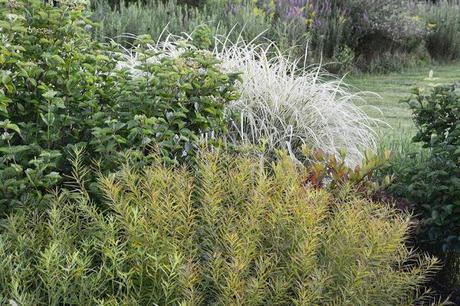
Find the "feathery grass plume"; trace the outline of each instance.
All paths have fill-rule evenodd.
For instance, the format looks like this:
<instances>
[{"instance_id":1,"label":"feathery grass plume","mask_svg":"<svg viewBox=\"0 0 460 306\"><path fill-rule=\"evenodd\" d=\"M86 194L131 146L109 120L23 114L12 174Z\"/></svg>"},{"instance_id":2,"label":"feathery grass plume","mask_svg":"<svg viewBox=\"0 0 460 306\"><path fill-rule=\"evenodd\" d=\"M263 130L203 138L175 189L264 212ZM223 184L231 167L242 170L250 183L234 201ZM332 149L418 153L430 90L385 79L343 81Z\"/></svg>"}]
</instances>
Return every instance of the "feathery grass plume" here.
<instances>
[{"instance_id":1,"label":"feathery grass plume","mask_svg":"<svg viewBox=\"0 0 460 306\"><path fill-rule=\"evenodd\" d=\"M343 81L325 72L320 66L308 66L290 58L288 54L282 52L272 43L263 44L247 43L240 37L234 44L226 37L214 36L214 54L221 62L222 69L227 72L241 73L242 81L237 84L242 97L226 106L226 113L231 123L228 138L235 143L248 143L258 145L264 144L271 154L280 149L287 149L294 160L301 158L301 146L307 145L338 156L343 148L347 153L347 165L354 166L360 163L366 150L374 151L376 147L374 126L380 121L369 117L355 102L363 100L361 93L354 93ZM149 48L160 53L175 56L186 51L180 41L193 39L193 34L180 36L169 35ZM119 65L132 68L134 74L138 55L132 51L128 51Z\"/></svg>"},{"instance_id":2,"label":"feathery grass plume","mask_svg":"<svg viewBox=\"0 0 460 306\"><path fill-rule=\"evenodd\" d=\"M345 305L411 305L427 297L422 285L438 265L436 259L416 254L404 244L411 226L408 218L387 207L352 196L339 202L324 190L315 190L305 184L305 171L285 155L269 168L262 167L257 158L202 152L195 169L165 167L159 161L141 170L127 163L118 173L101 177L99 183L106 204L104 212L98 210L87 193L80 190L57 192L45 211L33 206L10 215L0 232L0 300L2 304L13 303L20 305L211 305L311 305L318 304Z\"/></svg>"},{"instance_id":3,"label":"feathery grass plume","mask_svg":"<svg viewBox=\"0 0 460 306\"><path fill-rule=\"evenodd\" d=\"M241 41L233 44L226 40L217 40L215 52L225 69L231 71L239 71L243 74L240 86L241 98L229 105L226 111L238 113L239 117L233 126L235 134L233 140L258 144L265 141L269 150L288 149L292 156L299 157L302 144L320 149L326 153L338 155L341 149L347 150L347 162L351 165L359 165L365 150L375 150L375 132L373 131L376 121L368 117L354 102L360 99L360 94L354 94L342 80L324 72L320 66L303 66L278 49L272 43L267 46L251 44Z\"/></svg>"}]
</instances>

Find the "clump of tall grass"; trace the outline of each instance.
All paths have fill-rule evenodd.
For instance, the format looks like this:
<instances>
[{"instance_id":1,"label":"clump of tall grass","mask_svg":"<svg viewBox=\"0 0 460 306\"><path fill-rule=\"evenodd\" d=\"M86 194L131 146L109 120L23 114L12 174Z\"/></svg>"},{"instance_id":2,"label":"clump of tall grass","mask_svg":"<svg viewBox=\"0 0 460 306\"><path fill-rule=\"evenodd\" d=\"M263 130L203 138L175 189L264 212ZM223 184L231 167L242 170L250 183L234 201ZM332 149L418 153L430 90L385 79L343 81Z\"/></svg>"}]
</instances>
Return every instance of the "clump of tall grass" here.
<instances>
[{"instance_id":1,"label":"clump of tall grass","mask_svg":"<svg viewBox=\"0 0 460 306\"><path fill-rule=\"evenodd\" d=\"M358 68L367 72L368 64L372 63L372 69L385 71L399 68L401 64L397 56L395 63L391 62L393 53L409 53L407 60L424 61L426 57L424 44L426 31L425 22L414 13L413 6L410 1L390 0L344 0L340 1L310 0L215 0L201 1L199 6L184 5L191 1L171 0L150 0L134 1L124 0L114 8L107 3L113 0L92 0L93 18L101 23L101 27L97 29L97 36L104 39L108 37L126 43L125 33L139 34L149 34L153 37L159 37L165 28L172 34L190 33L197 25L205 23L211 28L214 34L225 35L231 31L233 42L241 32L246 41L250 41L264 30L263 37L275 42L280 48L289 49L299 57L306 56L305 49L309 46L309 53L306 59L311 63L317 63L322 57L338 62L332 69L343 71L349 69L349 64L356 62ZM347 53L342 50L351 50L353 55L341 63ZM376 56L382 56L386 53L390 54L384 61L376 60Z\"/></svg>"},{"instance_id":2,"label":"clump of tall grass","mask_svg":"<svg viewBox=\"0 0 460 306\"><path fill-rule=\"evenodd\" d=\"M241 96L237 101L226 106L226 113L231 122L228 137L232 143L247 143L255 145L262 145L271 153L279 149L287 149L293 159L299 159L302 145L317 148L326 153L338 155L344 149L347 153L347 163L352 166L360 163L366 150L374 150L376 146L374 128L378 121L369 117L355 102L362 99L359 93L354 93L343 81L325 72L320 65L314 66L301 65L287 54L279 50L273 43L263 44L247 43L240 39L234 44L228 39L216 35L213 53L221 62L221 66L226 72L241 73L241 82L237 85ZM180 38L169 35L165 40L150 46L151 50L172 55L185 51L180 44ZM138 60L137 54L130 49L121 65L135 67ZM193 40L193 34L184 39Z\"/></svg>"},{"instance_id":3,"label":"clump of tall grass","mask_svg":"<svg viewBox=\"0 0 460 306\"><path fill-rule=\"evenodd\" d=\"M306 173L286 157L282 157L271 169L264 169L257 158L203 153L194 171L183 168L168 168L158 163L137 172L128 162L119 173L99 178L105 206L104 212L97 210L84 186L86 170L78 153L74 161L77 190L71 192L63 191L56 194L45 211L33 206L17 211L6 220L0 232L0 300L2 304L21 305L309 305L317 304L354 305L413 305L427 297L421 286L438 266L436 259L416 254L404 244L410 228L408 219L390 208L351 196L339 203L327 192L309 188L304 181Z\"/></svg>"},{"instance_id":4,"label":"clump of tall grass","mask_svg":"<svg viewBox=\"0 0 460 306\"><path fill-rule=\"evenodd\" d=\"M445 60L460 59L460 0L452 1L442 0L436 4L427 4L419 6L419 14L426 20L428 29L430 30L427 38L427 47L431 55L438 59Z\"/></svg>"},{"instance_id":5,"label":"clump of tall grass","mask_svg":"<svg viewBox=\"0 0 460 306\"><path fill-rule=\"evenodd\" d=\"M93 19L100 23L96 30L96 36L102 40L112 39L123 44L128 44L132 42L132 34L137 35L149 34L151 37L158 38L164 33L178 35L192 32L198 25L207 24L215 36L230 33L234 36L241 35L250 40L271 26L265 15L254 15L255 4L251 1L244 0L244 4L237 5L225 0L214 0L197 7L183 5L182 1L174 0L163 1L159 0L149 0L131 3L122 0L115 10L104 0L92 0Z\"/></svg>"},{"instance_id":6,"label":"clump of tall grass","mask_svg":"<svg viewBox=\"0 0 460 306\"><path fill-rule=\"evenodd\" d=\"M128 33L140 35L143 34L149 34L155 37L159 37L166 25L174 33L189 30L196 26L195 21L199 24L205 21L200 16L198 8L191 7L187 8L178 4L175 0L165 2L161 1L153 1L129 3L122 1L117 9L112 9L106 0L97 0L92 2L93 11L92 18L99 22L99 26L96 30L97 37L103 40L110 38L120 42L124 42L128 39L124 35ZM194 18L189 17L194 16Z\"/></svg>"},{"instance_id":7,"label":"clump of tall grass","mask_svg":"<svg viewBox=\"0 0 460 306\"><path fill-rule=\"evenodd\" d=\"M233 44L224 40L215 49L216 57L222 61L225 70L241 72L242 80L240 84L241 98L227 106L227 111L237 113L239 117L233 126L234 140L256 144L265 143L270 151L277 149L288 149L293 157L298 156L299 150L303 145L314 147L330 154L338 154L344 148L347 152L349 164L357 164L362 160L364 150L375 149L374 127L376 123L358 107L353 103L361 97L352 92L344 82L325 72L320 65L308 66L300 64L278 49L273 44L266 46L240 42Z\"/></svg>"}]
</instances>

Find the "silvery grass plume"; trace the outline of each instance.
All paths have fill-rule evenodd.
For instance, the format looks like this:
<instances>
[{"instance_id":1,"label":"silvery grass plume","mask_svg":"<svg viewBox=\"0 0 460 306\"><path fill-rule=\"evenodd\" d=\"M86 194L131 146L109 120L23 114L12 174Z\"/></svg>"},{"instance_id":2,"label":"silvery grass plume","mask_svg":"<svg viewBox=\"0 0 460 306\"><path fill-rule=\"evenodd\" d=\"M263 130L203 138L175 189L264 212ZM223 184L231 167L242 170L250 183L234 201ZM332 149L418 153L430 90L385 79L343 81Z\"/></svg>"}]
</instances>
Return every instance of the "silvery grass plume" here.
<instances>
[{"instance_id":1,"label":"silvery grass plume","mask_svg":"<svg viewBox=\"0 0 460 306\"><path fill-rule=\"evenodd\" d=\"M263 44L247 43L241 40L234 44L224 37L215 37L214 56L221 60L222 69L229 72L241 72L242 80L238 85L241 95L240 99L228 105L226 111L231 123L228 139L234 143L244 144L264 145L268 152L273 152L278 149L287 149L294 160L300 159L302 146L306 145L338 156L342 150L346 151L346 161L349 166L356 166L363 160L365 150L376 150L376 135L374 128L379 121L371 118L353 102L363 99L361 93L354 93L343 81L325 72L320 65L314 66L303 65L279 50L273 43ZM188 48L181 42L192 39L189 34L180 37L169 35L159 43L147 46L163 56L177 56ZM139 56L131 51L125 58L122 66L135 68Z\"/></svg>"},{"instance_id":2,"label":"silvery grass plume","mask_svg":"<svg viewBox=\"0 0 460 306\"><path fill-rule=\"evenodd\" d=\"M224 40L216 50L216 55L222 62L224 69L231 71L239 71L243 74L240 86L241 98L228 106L228 110L240 114L239 123L233 125L239 140L257 144L264 140L270 150L281 148L289 150L292 157L298 156L301 146L306 145L320 149L325 152L338 155L341 150L345 149L347 153L347 162L351 165L359 164L365 150L375 150L375 134L373 127L377 123L352 102L360 98L359 94L353 94L343 81L327 74L320 66L299 65L299 61L293 61L271 44L264 46L242 43L233 44Z\"/></svg>"}]
</instances>

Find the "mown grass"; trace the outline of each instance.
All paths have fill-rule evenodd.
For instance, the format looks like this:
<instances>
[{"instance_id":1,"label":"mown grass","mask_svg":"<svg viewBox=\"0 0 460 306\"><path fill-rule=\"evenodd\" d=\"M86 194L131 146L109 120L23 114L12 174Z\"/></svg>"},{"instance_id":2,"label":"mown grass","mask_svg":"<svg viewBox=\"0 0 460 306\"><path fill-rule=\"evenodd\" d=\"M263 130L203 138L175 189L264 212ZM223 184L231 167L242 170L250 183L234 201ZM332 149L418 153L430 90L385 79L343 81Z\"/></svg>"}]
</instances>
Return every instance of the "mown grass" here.
<instances>
[{"instance_id":1,"label":"mown grass","mask_svg":"<svg viewBox=\"0 0 460 306\"><path fill-rule=\"evenodd\" d=\"M397 72L381 75L371 75L367 74L351 75L347 76L345 81L356 88L356 90L375 92L379 96L370 94L365 97L366 103L377 108L369 107L365 108L366 112L373 117L377 117L390 125L382 124L378 129L380 133L386 137L394 135L396 137L413 133L415 129L408 106L404 103L400 103L401 99L409 97L414 87L423 87L428 90L432 87L438 84L460 82L460 62L440 65L433 65ZM434 71L430 79L430 71Z\"/></svg>"}]
</instances>

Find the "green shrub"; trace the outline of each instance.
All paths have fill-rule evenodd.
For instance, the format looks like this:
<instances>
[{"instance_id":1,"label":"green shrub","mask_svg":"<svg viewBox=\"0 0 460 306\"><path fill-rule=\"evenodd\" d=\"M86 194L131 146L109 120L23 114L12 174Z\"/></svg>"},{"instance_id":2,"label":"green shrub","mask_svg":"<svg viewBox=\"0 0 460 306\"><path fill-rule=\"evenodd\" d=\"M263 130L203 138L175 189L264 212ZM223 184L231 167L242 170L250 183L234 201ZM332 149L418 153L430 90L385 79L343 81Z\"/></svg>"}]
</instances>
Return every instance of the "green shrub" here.
<instances>
[{"instance_id":1,"label":"green shrub","mask_svg":"<svg viewBox=\"0 0 460 306\"><path fill-rule=\"evenodd\" d=\"M98 111L108 98L105 94L106 85L111 83L110 72L116 64L107 57L102 45L91 40L85 26L90 25L80 6L72 8L64 3L58 9L37 0L29 1L3 1L0 10L1 43L0 48L0 72L1 78L0 89L1 121L3 136L0 142L0 185L0 200L2 205L16 205L27 200L28 190L32 187L37 190L37 195L41 195L43 190L53 186L62 178L59 172L66 169L62 157L68 145L86 141L92 138L91 129L87 127L88 118Z\"/></svg>"},{"instance_id":2,"label":"green shrub","mask_svg":"<svg viewBox=\"0 0 460 306\"><path fill-rule=\"evenodd\" d=\"M414 114L414 118L418 131L413 141L422 143L424 147L429 149L429 155L424 158L413 167L408 168L403 172L397 174L397 184L392 187L393 193L414 202L418 211L425 221L424 229L420 236L420 242L435 248L446 250L459 250L460 244L460 158L460 97L453 86L440 86L435 88L428 94L420 90L415 90L415 97L407 101Z\"/></svg>"},{"instance_id":3,"label":"green shrub","mask_svg":"<svg viewBox=\"0 0 460 306\"><path fill-rule=\"evenodd\" d=\"M45 212L33 206L10 215L0 233L0 297L2 301L23 305L97 304L102 305L210 305L309 305L313 304L398 305L415 303L424 296L420 286L437 265L435 259L417 255L404 245L410 225L408 219L385 206L369 202L352 196L339 202L324 191L310 189L304 182L305 173L285 157L265 171L259 159L204 153L193 172L183 168L169 168L157 164L136 172L128 164L118 173L103 177L99 180L106 204L103 214L94 206L85 189L55 194ZM75 157L76 173L83 173L81 155ZM77 176L77 182L84 180L84 176Z\"/></svg>"},{"instance_id":4,"label":"green shrub","mask_svg":"<svg viewBox=\"0 0 460 306\"><path fill-rule=\"evenodd\" d=\"M110 118L100 125L93 127L93 138L90 144L95 146L94 150L103 156L111 154L118 149L142 149L146 151L153 145L158 147L164 159L171 163L189 161L193 158L201 137L204 136L211 142L221 136L227 127L227 118L223 115L226 103L239 98L234 84L239 74L220 72L220 63L211 53L203 51L192 45L182 44L180 54L171 54L138 46L131 51L136 53L136 61L126 62L125 53L119 58L117 72L121 76L112 92L112 105L105 112L104 116ZM197 29L194 35L194 44L205 45L210 44L207 27Z\"/></svg>"},{"instance_id":5,"label":"green shrub","mask_svg":"<svg viewBox=\"0 0 460 306\"><path fill-rule=\"evenodd\" d=\"M0 112L0 127L2 131L0 148L0 211L25 203L32 197L39 198L46 196L44 191L60 183L70 171L70 167L66 161L73 146L85 146L91 159L102 160L101 164L104 171L112 170L118 152L128 148L148 150L149 146L158 146L166 159L173 162L189 160L200 135L213 132L216 136L226 127L223 115L223 104L236 97L233 85L237 75L228 75L220 72L216 60L209 54L190 46L179 57L169 57L156 53L156 61L145 61L144 57L153 57L151 52L138 47L136 51L141 61L134 67L137 74L118 65L122 54L116 45L112 47L92 40L88 30L92 25L85 14L85 7L62 1L56 8L39 0L22 1L4 0L0 8Z\"/></svg>"},{"instance_id":6,"label":"green shrub","mask_svg":"<svg viewBox=\"0 0 460 306\"><path fill-rule=\"evenodd\" d=\"M460 115L460 96L455 90L455 86L443 86L435 88L429 95L416 91L416 100L408 102L414 114L414 119L419 131L413 141L423 142L423 146L431 149L431 157L428 167L416 174L413 178L414 200L426 209L426 215L429 221L428 239L437 242L442 239L445 247L460 250L460 229L459 225L460 217Z\"/></svg>"},{"instance_id":7,"label":"green shrub","mask_svg":"<svg viewBox=\"0 0 460 306\"><path fill-rule=\"evenodd\" d=\"M390 160L390 166L384 172L393 174L393 181L388 190L401 203L413 210L419 220L416 243L418 247L442 259L443 267L433 283L439 290L449 294L458 288L460 260L460 229L459 225L460 215L460 111L460 97L453 86L438 86L430 94L420 90L415 90L415 96L407 100L413 112L416 125L418 131L411 144L405 143L402 153L395 159Z\"/></svg>"}]
</instances>

